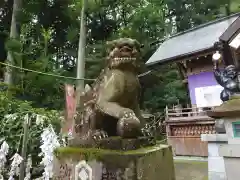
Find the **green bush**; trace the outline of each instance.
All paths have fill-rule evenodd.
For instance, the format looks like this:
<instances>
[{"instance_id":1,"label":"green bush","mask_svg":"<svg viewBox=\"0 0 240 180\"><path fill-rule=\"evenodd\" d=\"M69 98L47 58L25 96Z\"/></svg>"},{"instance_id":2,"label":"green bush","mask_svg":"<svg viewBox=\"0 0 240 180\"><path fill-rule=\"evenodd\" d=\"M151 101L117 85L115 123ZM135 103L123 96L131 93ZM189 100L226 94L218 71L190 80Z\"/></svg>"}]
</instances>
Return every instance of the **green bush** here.
<instances>
[{"instance_id":1,"label":"green bush","mask_svg":"<svg viewBox=\"0 0 240 180\"><path fill-rule=\"evenodd\" d=\"M39 159L38 155L40 151L40 146L41 134L43 129L51 124L55 130L56 133L59 133L60 127L61 122L60 113L56 111L39 108L33 108L30 102L22 101L10 96L3 92L0 92L0 135L1 141L6 140L9 145L10 149L9 157L16 153L16 152L20 153L22 145L23 133L24 117L28 114L30 120L31 117L31 122L29 130L28 139L28 149L27 153L32 155L33 162L33 166L35 166L39 163L40 159ZM40 120L40 119L45 120L40 123L36 122Z\"/></svg>"}]
</instances>

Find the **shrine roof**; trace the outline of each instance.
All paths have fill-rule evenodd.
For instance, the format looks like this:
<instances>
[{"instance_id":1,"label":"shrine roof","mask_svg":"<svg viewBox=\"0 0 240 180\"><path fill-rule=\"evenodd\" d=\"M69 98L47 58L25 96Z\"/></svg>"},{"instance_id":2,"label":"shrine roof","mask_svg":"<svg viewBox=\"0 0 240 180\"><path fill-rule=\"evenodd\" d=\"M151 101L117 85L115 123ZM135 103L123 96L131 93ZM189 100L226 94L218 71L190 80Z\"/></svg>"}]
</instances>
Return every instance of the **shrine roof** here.
<instances>
[{"instance_id":1,"label":"shrine roof","mask_svg":"<svg viewBox=\"0 0 240 180\"><path fill-rule=\"evenodd\" d=\"M192 56L206 52L213 51L213 46L215 42L219 41L219 38L228 28L240 15L240 13L238 13L230 16L218 19L201 25L170 37L163 42L156 51L149 59L145 64L149 66L156 64L161 64L175 61L179 60L183 60Z\"/></svg>"}]
</instances>

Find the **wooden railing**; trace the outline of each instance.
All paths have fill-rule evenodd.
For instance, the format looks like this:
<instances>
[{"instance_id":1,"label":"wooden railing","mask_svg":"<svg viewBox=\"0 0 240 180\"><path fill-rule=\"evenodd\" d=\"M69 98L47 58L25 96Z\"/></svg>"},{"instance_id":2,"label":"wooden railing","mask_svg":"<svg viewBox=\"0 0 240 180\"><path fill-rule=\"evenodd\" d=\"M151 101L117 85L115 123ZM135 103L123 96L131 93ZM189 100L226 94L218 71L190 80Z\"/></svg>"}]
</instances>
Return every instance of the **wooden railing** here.
<instances>
[{"instance_id":1,"label":"wooden railing","mask_svg":"<svg viewBox=\"0 0 240 180\"><path fill-rule=\"evenodd\" d=\"M205 116L207 115L206 112L213 109L215 107L209 107L199 108L195 107L187 108L183 108L177 107L173 109L168 109L168 107L166 107L165 111L166 117L167 119L171 118L184 117L201 116Z\"/></svg>"}]
</instances>

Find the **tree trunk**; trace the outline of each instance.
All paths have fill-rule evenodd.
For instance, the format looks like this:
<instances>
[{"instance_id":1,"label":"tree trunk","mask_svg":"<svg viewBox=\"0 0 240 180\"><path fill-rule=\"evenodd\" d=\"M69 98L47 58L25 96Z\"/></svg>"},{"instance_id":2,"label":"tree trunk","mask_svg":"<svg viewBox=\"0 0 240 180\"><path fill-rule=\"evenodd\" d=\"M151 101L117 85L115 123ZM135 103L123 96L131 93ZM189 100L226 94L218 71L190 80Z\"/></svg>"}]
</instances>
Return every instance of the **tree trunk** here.
<instances>
[{"instance_id":1,"label":"tree trunk","mask_svg":"<svg viewBox=\"0 0 240 180\"><path fill-rule=\"evenodd\" d=\"M18 23L16 19L17 15L21 9L22 5L22 0L14 0L13 5L12 17L11 24L10 34L10 38L14 38L15 39L19 38L19 34L20 36L18 29ZM4 75L4 82L10 85L13 83L12 75L12 71L10 67L6 67L6 71ZM9 51L8 51L6 63L11 64L13 64L13 57L11 52Z\"/></svg>"}]
</instances>

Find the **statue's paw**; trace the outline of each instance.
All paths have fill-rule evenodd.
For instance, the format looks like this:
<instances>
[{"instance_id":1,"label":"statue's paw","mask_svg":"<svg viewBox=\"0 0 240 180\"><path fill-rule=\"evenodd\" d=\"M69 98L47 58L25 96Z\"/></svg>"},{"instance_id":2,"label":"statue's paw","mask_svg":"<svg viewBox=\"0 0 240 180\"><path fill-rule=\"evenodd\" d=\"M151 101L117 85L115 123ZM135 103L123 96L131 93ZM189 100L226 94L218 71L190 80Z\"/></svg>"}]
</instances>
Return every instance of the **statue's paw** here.
<instances>
[{"instance_id":1,"label":"statue's paw","mask_svg":"<svg viewBox=\"0 0 240 180\"><path fill-rule=\"evenodd\" d=\"M140 123L139 119L138 119L133 111L124 111L121 116L120 120L130 121L134 122L135 121Z\"/></svg>"},{"instance_id":2,"label":"statue's paw","mask_svg":"<svg viewBox=\"0 0 240 180\"><path fill-rule=\"evenodd\" d=\"M141 125L140 121L136 116L134 112L125 112L124 114L119 120L117 124L117 130L119 136L129 138L135 137L139 135L140 135L140 129Z\"/></svg>"},{"instance_id":3,"label":"statue's paw","mask_svg":"<svg viewBox=\"0 0 240 180\"><path fill-rule=\"evenodd\" d=\"M92 138L96 141L103 139L108 137L107 133L104 131L100 130L96 130L96 131L92 133Z\"/></svg>"}]
</instances>

